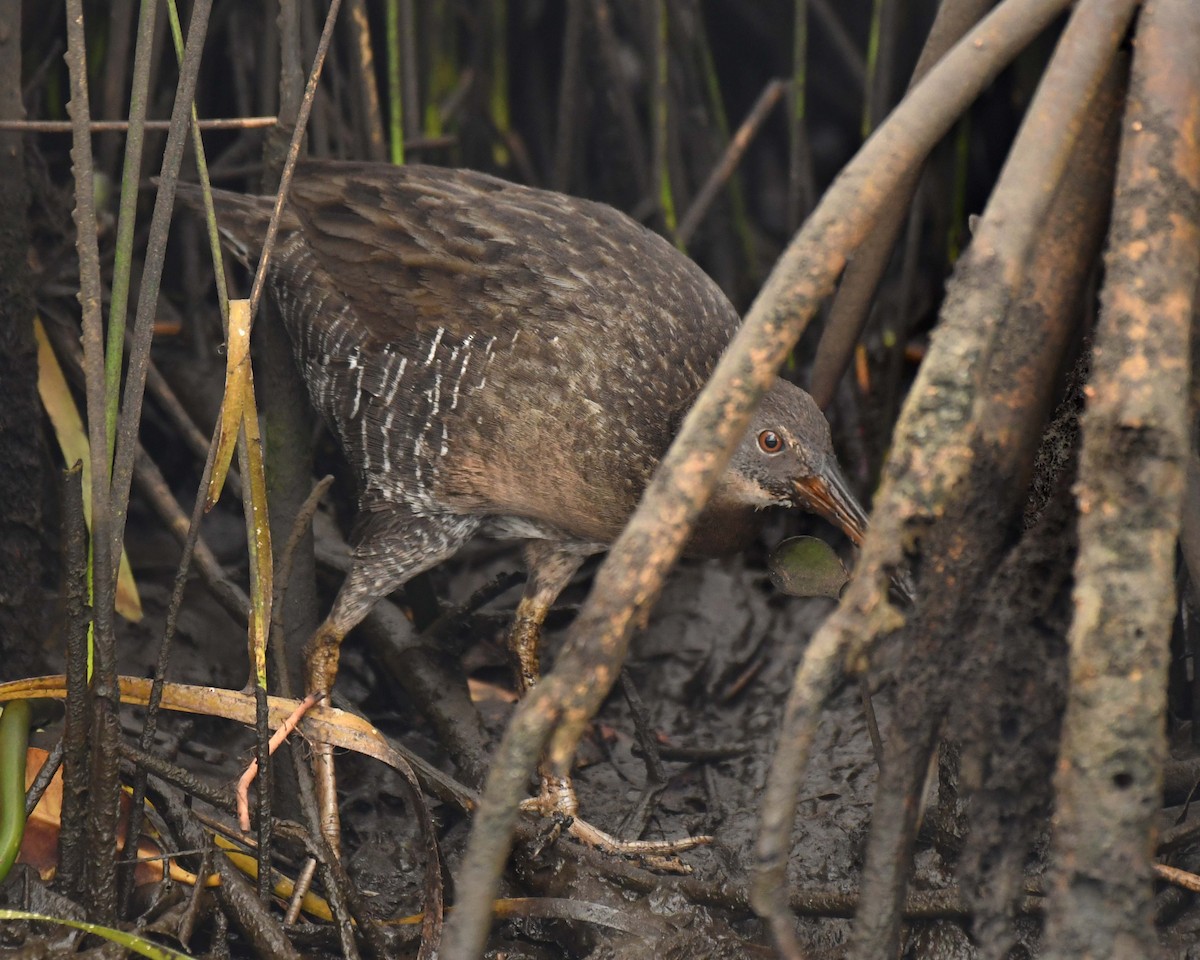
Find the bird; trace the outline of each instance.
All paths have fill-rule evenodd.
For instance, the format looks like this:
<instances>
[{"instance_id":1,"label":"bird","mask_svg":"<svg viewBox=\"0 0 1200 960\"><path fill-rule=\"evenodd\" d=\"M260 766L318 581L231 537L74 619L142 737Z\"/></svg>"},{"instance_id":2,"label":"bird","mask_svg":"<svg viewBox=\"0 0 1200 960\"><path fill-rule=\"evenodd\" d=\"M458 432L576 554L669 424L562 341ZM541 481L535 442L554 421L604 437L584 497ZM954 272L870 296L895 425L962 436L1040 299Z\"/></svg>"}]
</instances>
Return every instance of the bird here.
<instances>
[{"instance_id":1,"label":"bird","mask_svg":"<svg viewBox=\"0 0 1200 960\"><path fill-rule=\"evenodd\" d=\"M312 160L296 167L267 278L313 405L327 423L356 475L359 499L349 572L306 652L308 692L328 693L334 683L341 641L378 601L418 574L449 558L475 535L522 539L528 576L508 638L519 693L538 682L540 628L551 606L587 557L605 551L620 533L687 413L740 324L738 313L716 283L666 239L609 205L522 185L462 168ZM703 557L734 555L754 541L773 507L818 513L861 544L868 520L839 467L827 421L808 393L777 377L714 491L684 552ZM256 265L275 198L213 190L221 241L245 264ZM337 820L331 757L316 758L326 835L336 844ZM572 808L574 792L544 775L539 809ZM200 189L180 184L181 200L200 209Z\"/></svg>"}]
</instances>

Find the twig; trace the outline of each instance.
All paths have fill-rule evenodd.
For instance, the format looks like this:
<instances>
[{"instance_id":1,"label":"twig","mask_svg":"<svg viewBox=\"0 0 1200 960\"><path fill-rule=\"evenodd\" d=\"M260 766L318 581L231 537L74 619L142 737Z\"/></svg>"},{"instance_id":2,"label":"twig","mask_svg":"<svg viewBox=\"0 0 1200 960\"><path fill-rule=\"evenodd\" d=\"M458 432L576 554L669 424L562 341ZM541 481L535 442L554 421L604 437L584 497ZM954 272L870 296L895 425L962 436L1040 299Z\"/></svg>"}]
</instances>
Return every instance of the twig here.
<instances>
[{"instance_id":1,"label":"twig","mask_svg":"<svg viewBox=\"0 0 1200 960\"><path fill-rule=\"evenodd\" d=\"M224 130L257 129L272 126L277 121L277 117L255 117L210 119L197 121L201 130ZM0 122L0 131L14 131L30 133L70 133L73 129L71 121L55 121L33 120L26 121L4 120ZM123 132L130 130L131 122L127 120L112 120L110 121L92 121L88 123L87 130L92 133ZM154 131L166 131L170 129L170 121L146 120L142 129Z\"/></svg>"},{"instance_id":2,"label":"twig","mask_svg":"<svg viewBox=\"0 0 1200 960\"><path fill-rule=\"evenodd\" d=\"M89 802L87 808L87 881L83 889L91 912L101 922L115 921L118 895L114 881L117 795L118 789L115 751L118 733L114 622L116 572L119 554L108 549L113 533L124 526L115 520L110 494L109 449L105 420L104 337L101 305L101 286L93 180L94 172L88 126L90 115L87 70L87 51L82 0L67 0L68 65L72 92L68 107L73 127L72 155L76 203L73 213L77 234L76 244L80 265L79 298L82 310L87 412L91 462L92 539L93 657Z\"/></svg>"},{"instance_id":3,"label":"twig","mask_svg":"<svg viewBox=\"0 0 1200 960\"><path fill-rule=\"evenodd\" d=\"M811 392L819 407L828 408L864 328L870 306L916 191L924 158L915 164L892 195L891 203L881 211L875 228L858 249L852 262L848 264L819 343L813 365ZM912 76L910 88L922 79L929 70L992 6L992 0L949 0L941 5Z\"/></svg>"},{"instance_id":4,"label":"twig","mask_svg":"<svg viewBox=\"0 0 1200 960\"><path fill-rule=\"evenodd\" d=\"M196 0L191 17L160 174L161 181L152 216L132 335L112 473L111 508L118 519L109 532L110 575L119 559L123 545L125 520L136 455L155 313L174 201L175 187L186 143L201 54L207 30L211 0Z\"/></svg>"},{"instance_id":5,"label":"twig","mask_svg":"<svg viewBox=\"0 0 1200 960\"><path fill-rule=\"evenodd\" d=\"M749 113L728 144L720 161L710 174L683 217L676 233L676 241L683 246L687 244L720 190L733 173L767 116L780 100L787 87L786 81L776 79L768 82Z\"/></svg>"},{"instance_id":6,"label":"twig","mask_svg":"<svg viewBox=\"0 0 1200 960\"><path fill-rule=\"evenodd\" d=\"M81 893L84 880L84 824L87 794L87 762L90 733L91 690L87 681L87 643L89 612L87 605L87 529L84 521L81 465L77 464L63 474L61 551L65 632L65 676L66 696L63 740L65 766L62 785L62 807L57 876L65 891L72 895Z\"/></svg>"},{"instance_id":7,"label":"twig","mask_svg":"<svg viewBox=\"0 0 1200 960\"><path fill-rule=\"evenodd\" d=\"M252 323L265 286L270 260L291 181L301 148L324 62L332 39L333 31L342 0L332 0L307 82L276 194L275 203L264 239L250 297Z\"/></svg>"},{"instance_id":8,"label":"twig","mask_svg":"<svg viewBox=\"0 0 1200 960\"><path fill-rule=\"evenodd\" d=\"M323 698L324 694L308 694L270 737L268 755L272 755L296 727L308 710ZM245 832L249 832L251 828L248 797L249 786L257 776L260 762L254 758L238 780L236 790L238 820L240 828Z\"/></svg>"}]
</instances>

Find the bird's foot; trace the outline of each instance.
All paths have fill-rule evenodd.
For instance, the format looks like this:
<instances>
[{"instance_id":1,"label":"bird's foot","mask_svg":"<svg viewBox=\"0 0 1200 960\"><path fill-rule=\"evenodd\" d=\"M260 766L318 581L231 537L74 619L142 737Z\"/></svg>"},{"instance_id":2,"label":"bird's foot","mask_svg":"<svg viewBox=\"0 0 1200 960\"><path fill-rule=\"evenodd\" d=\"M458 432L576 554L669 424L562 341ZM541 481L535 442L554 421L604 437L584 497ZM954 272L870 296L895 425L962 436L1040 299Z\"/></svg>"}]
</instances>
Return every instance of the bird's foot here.
<instances>
[{"instance_id":1,"label":"bird's foot","mask_svg":"<svg viewBox=\"0 0 1200 960\"><path fill-rule=\"evenodd\" d=\"M344 634L327 620L316 630L305 645L304 652L306 678L310 693L327 694L331 691L338 670L340 647Z\"/></svg>"},{"instance_id":2,"label":"bird's foot","mask_svg":"<svg viewBox=\"0 0 1200 960\"><path fill-rule=\"evenodd\" d=\"M674 840L621 840L583 820L578 815L578 802L571 779L543 774L539 795L522 802L521 809L547 817L555 818L560 825L565 824L566 832L577 840L611 855L636 858L644 862L648 868L664 872L686 874L691 872L691 867L679 860L677 854L711 842L713 837L705 835L679 838ZM565 827L557 826L555 834Z\"/></svg>"}]
</instances>

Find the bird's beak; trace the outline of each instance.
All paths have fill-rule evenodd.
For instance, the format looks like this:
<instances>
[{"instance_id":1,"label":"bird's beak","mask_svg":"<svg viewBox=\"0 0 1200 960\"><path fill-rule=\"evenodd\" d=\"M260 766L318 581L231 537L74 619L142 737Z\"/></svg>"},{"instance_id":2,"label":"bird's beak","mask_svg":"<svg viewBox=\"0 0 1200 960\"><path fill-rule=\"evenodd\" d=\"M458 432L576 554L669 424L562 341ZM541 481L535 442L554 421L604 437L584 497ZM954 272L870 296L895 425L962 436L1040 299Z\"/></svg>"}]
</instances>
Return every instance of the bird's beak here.
<instances>
[{"instance_id":1,"label":"bird's beak","mask_svg":"<svg viewBox=\"0 0 1200 960\"><path fill-rule=\"evenodd\" d=\"M838 527L857 545L861 546L865 536L868 521L864 510L850 491L845 479L836 463L831 461L821 472L813 476L798 479L794 482L800 503L805 508L823 517Z\"/></svg>"}]
</instances>

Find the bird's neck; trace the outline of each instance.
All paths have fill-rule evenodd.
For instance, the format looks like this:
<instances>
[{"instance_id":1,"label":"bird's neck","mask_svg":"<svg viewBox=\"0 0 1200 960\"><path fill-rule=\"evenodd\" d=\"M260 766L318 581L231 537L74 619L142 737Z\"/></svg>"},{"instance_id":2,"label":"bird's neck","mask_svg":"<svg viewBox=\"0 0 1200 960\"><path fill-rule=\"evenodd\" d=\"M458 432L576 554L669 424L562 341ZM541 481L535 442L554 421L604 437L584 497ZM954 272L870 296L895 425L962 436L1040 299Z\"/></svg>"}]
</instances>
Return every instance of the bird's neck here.
<instances>
[{"instance_id":1,"label":"bird's neck","mask_svg":"<svg viewBox=\"0 0 1200 960\"><path fill-rule=\"evenodd\" d=\"M749 506L726 494L719 487L698 520L685 552L692 556L715 557L728 556L742 552L753 542L767 519L767 513Z\"/></svg>"}]
</instances>

